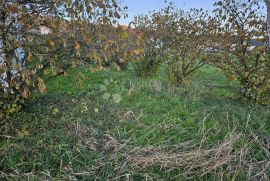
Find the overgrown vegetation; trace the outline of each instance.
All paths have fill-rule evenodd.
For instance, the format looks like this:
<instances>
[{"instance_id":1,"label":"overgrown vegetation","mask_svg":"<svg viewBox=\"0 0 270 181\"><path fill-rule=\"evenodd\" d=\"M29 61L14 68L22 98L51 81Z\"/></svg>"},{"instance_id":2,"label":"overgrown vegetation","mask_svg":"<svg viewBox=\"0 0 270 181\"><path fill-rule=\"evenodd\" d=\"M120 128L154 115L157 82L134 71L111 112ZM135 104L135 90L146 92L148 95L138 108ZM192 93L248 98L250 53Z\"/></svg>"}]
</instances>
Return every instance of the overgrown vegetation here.
<instances>
[{"instance_id":1,"label":"overgrown vegetation","mask_svg":"<svg viewBox=\"0 0 270 181\"><path fill-rule=\"evenodd\" d=\"M155 11L147 15L143 15L136 17L134 21L135 27L145 32L144 36L145 42L144 41L145 54L144 61L139 64L137 69L138 75L154 75L162 65L168 64L168 74L170 78L176 85L180 85L185 81L186 77L193 73L207 62L222 69L229 75L230 79L236 79L242 84L241 94L246 100L258 103L265 104L269 104L269 66L268 37L266 21L260 1L256 0L246 1L223 0L215 3L216 8L214 17L209 16L208 13L202 10L195 9L185 12L174 7L173 4L169 4L166 8L159 11Z\"/></svg>"},{"instance_id":2,"label":"overgrown vegetation","mask_svg":"<svg viewBox=\"0 0 270 181\"><path fill-rule=\"evenodd\" d=\"M68 0L66 1L34 1L30 0L24 1L0 1L1 15L0 13L1 49L0 72L0 93L3 100L0 106L0 117L4 117L8 114L19 110L22 101L29 98L32 92L37 89L42 93L47 93L46 83L44 79L49 76L54 77L65 72L69 68L77 64L81 64L87 60L96 61L100 60L104 55L104 43L101 42L102 36L101 31L107 23L111 29L113 25L115 25L125 7L120 6L116 1L101 1L97 0L91 1L81 1L77 0L73 1Z\"/></svg>"},{"instance_id":3,"label":"overgrown vegetation","mask_svg":"<svg viewBox=\"0 0 270 181\"><path fill-rule=\"evenodd\" d=\"M24 1L0 1L0 163L0 180L187 180L257 180L264 181L270 179L270 106L270 67L268 25L259 0L231 0L215 1L216 8L212 15L202 9L181 10L169 2L165 8L143 15L137 16L129 26L118 25L117 21L127 8L112 0L96 0L38 1L26 0Z\"/></svg>"},{"instance_id":4,"label":"overgrown vegetation","mask_svg":"<svg viewBox=\"0 0 270 181\"><path fill-rule=\"evenodd\" d=\"M214 58L214 64L230 74L231 77L237 79L241 83L242 87L241 93L246 100L264 104L269 104L270 80L269 67L270 69L269 59L267 29L265 22L265 17L261 14L262 10L260 1L254 0L246 2L242 1L235 1L229 0L222 2L220 1L216 3L216 16L220 24L220 26L217 41L216 47L222 51L219 56ZM219 59L221 61L216 61L215 59ZM254 41L258 43L254 45Z\"/></svg>"},{"instance_id":5,"label":"overgrown vegetation","mask_svg":"<svg viewBox=\"0 0 270 181\"><path fill-rule=\"evenodd\" d=\"M64 75L48 82L49 93L38 98L30 103L21 112L14 114L8 122L11 130L8 135L1 132L1 178L6 179L19 179L42 180L46 179L101 180L137 180L154 179L177 180L218 180L222 178L226 180L267 180L269 176L269 133L270 129L269 120L269 107L249 104L245 104L236 98L234 92L238 87L237 83L227 84L226 77L218 70L212 67L205 67L193 76L190 84L184 87L178 88L169 83L165 75L158 78L136 78L132 71L120 72L107 71L100 73L92 73L84 68L76 68ZM81 88L75 86L78 70L84 77ZM120 101L112 96L116 94L121 97ZM109 99L103 94L110 94ZM16 124L17 130L12 129Z\"/></svg>"}]
</instances>

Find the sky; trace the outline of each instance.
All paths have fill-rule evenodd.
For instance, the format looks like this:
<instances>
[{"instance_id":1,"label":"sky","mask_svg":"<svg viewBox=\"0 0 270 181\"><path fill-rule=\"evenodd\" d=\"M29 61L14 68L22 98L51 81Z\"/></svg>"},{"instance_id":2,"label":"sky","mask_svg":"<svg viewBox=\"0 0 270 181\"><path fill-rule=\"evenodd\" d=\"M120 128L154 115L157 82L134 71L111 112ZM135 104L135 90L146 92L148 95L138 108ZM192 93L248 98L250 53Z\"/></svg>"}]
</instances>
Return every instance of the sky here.
<instances>
[{"instance_id":1,"label":"sky","mask_svg":"<svg viewBox=\"0 0 270 181\"><path fill-rule=\"evenodd\" d=\"M128 7L128 13L129 17L126 19L121 18L120 23L123 24L128 25L132 20L135 15L141 14L145 14L153 10L157 10L165 6L164 0L122 0L123 4L127 5ZM191 8L201 8L212 11L214 7L213 6L215 0L172 0L177 6L179 8L184 10L188 10Z\"/></svg>"}]
</instances>

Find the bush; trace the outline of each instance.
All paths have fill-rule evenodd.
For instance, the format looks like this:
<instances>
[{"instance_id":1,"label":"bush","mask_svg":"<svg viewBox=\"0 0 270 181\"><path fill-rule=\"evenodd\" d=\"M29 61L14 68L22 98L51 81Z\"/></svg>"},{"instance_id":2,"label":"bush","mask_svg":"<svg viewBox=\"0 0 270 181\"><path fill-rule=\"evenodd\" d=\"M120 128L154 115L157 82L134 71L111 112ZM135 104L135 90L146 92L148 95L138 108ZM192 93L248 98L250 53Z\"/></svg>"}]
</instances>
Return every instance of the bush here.
<instances>
[{"instance_id":1,"label":"bush","mask_svg":"<svg viewBox=\"0 0 270 181\"><path fill-rule=\"evenodd\" d=\"M238 1L228 0L226 1L220 1L216 3L217 8L215 9L217 19L220 23L217 37L219 37L217 46L220 51L219 54L214 56L213 60L213 64L220 68L238 80L241 85L241 94L245 100L265 104L269 103L270 99L270 65L269 60L270 56L267 50L267 39L268 41L265 22L265 17L260 14L261 9L259 1L255 0L246 2Z\"/></svg>"},{"instance_id":2,"label":"bush","mask_svg":"<svg viewBox=\"0 0 270 181\"><path fill-rule=\"evenodd\" d=\"M116 19L120 17L119 13L123 10L113 1L107 1L105 2L97 0L92 1L87 0L83 1L16 1L12 2L0 1L1 17L0 24L2 28L2 32L0 36L0 46L1 51L0 68L0 116L3 120L5 115L18 111L21 107L23 100L31 97L31 93L37 89L42 93L47 93L46 78L52 78L63 73L70 67L94 57L100 57L103 55L97 54L97 49L104 49L98 38L101 36L99 31L96 31L101 25L106 23L113 24Z\"/></svg>"},{"instance_id":3,"label":"bush","mask_svg":"<svg viewBox=\"0 0 270 181\"><path fill-rule=\"evenodd\" d=\"M1 120L7 117L11 114L15 112L18 112L21 108L21 104L24 103L24 99L19 95L12 95L5 93L4 93L0 95L0 120Z\"/></svg>"},{"instance_id":4,"label":"bush","mask_svg":"<svg viewBox=\"0 0 270 181\"><path fill-rule=\"evenodd\" d=\"M208 17L208 14L202 10L193 9L188 12L183 12L179 11L173 14L173 21L172 25L169 30L168 35L169 40L170 40L168 44L170 57L167 62L169 73L169 79L177 85L181 85L184 81L186 77L193 73L198 69L204 65L207 59L206 53L207 47L210 47L212 43L211 37L213 33L214 27L214 23L212 18Z\"/></svg>"},{"instance_id":5,"label":"bush","mask_svg":"<svg viewBox=\"0 0 270 181\"><path fill-rule=\"evenodd\" d=\"M106 49L102 49L103 53L102 62L101 61L102 66L106 66L107 67L113 65L118 69L121 70L126 70L128 66L129 61L133 60L140 59L140 58L144 52L142 48L140 46L141 37L140 36L141 32L137 30L127 26L120 26L116 27L111 25L104 25L106 26L102 26L102 34L105 34L104 39L102 39L103 47Z\"/></svg>"},{"instance_id":6,"label":"bush","mask_svg":"<svg viewBox=\"0 0 270 181\"><path fill-rule=\"evenodd\" d=\"M156 73L162 64L167 64L169 72L168 70L169 77L175 84L180 85L188 75L192 73L202 66L203 66L206 60L206 50L212 43L211 37L215 30L215 24L214 19L208 16L208 13L197 9L192 9L188 12L185 12L176 8L173 4L169 4L166 8L153 12L148 15L143 15L136 17L134 21L135 27L141 29L144 33L144 40L143 44L145 52L144 59L136 68L137 74L146 76L153 75Z\"/></svg>"},{"instance_id":7,"label":"bush","mask_svg":"<svg viewBox=\"0 0 270 181\"><path fill-rule=\"evenodd\" d=\"M171 11L170 10L171 6L168 6L167 8L152 12L148 15L142 15L135 17L135 18L132 24L136 27L135 28L143 32L143 35L141 43L144 51L144 56L142 62L138 63L136 69L137 75L144 76L152 76L157 72L168 56L167 35L168 28L171 22L170 19L170 15Z\"/></svg>"}]
</instances>

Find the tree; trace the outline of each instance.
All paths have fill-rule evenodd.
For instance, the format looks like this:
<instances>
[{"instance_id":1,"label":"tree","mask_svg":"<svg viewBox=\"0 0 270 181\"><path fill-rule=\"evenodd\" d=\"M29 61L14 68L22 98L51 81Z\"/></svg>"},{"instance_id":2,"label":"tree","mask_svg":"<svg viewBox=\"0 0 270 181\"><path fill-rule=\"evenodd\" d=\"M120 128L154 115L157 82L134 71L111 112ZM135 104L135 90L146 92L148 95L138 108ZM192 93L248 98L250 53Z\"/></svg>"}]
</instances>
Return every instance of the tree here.
<instances>
[{"instance_id":1,"label":"tree","mask_svg":"<svg viewBox=\"0 0 270 181\"><path fill-rule=\"evenodd\" d=\"M266 104L269 103L270 97L269 93L270 91L270 74L269 70L270 68L269 55L266 51L268 42L267 33L265 22L266 18L260 13L262 9L258 0L241 1L242 0L225 0L216 2L216 10L215 10L217 19L220 24L217 33L217 37L220 37L215 47L221 51L214 59L214 64L229 74L234 79L238 80L241 85L241 93L244 98L250 101Z\"/></svg>"},{"instance_id":2,"label":"tree","mask_svg":"<svg viewBox=\"0 0 270 181\"><path fill-rule=\"evenodd\" d=\"M169 69L169 76L172 81L178 86L182 84L187 77L205 64L207 60L207 49L211 48L213 42L212 35L215 31L215 23L213 19L206 12L201 9L192 9L188 12L182 12L182 11L174 13L172 18L173 20L171 25L166 28L168 28L167 37L169 40L168 45L169 55L167 62Z\"/></svg>"},{"instance_id":3,"label":"tree","mask_svg":"<svg viewBox=\"0 0 270 181\"><path fill-rule=\"evenodd\" d=\"M199 68L203 66L207 59L207 55L206 51L208 47L211 47L212 39L212 35L215 31L215 20L209 16L207 12L205 12L201 9L193 9L187 12L185 12L177 8L171 3L166 7L158 11L154 11L148 15L143 15L136 17L134 21L135 27L140 28L144 33L144 40L143 44L145 52L144 60L137 66L137 72L141 75L151 75L155 74L162 64L167 66L169 78L177 85L181 85L186 77L194 72Z\"/></svg>"},{"instance_id":4,"label":"tree","mask_svg":"<svg viewBox=\"0 0 270 181\"><path fill-rule=\"evenodd\" d=\"M158 11L154 11L147 15L140 15L136 17L132 23L136 28L143 32L143 37L141 42L144 50L144 56L143 60L137 65L136 69L138 75L149 76L154 75L160 67L160 66L164 61L168 55L167 38L167 33L169 26L171 22L170 17L171 9L174 8L171 3L165 8Z\"/></svg>"},{"instance_id":5,"label":"tree","mask_svg":"<svg viewBox=\"0 0 270 181\"><path fill-rule=\"evenodd\" d=\"M98 40L100 35L98 31L99 27L104 24L115 24L123 9L118 4L115 0L68 0L64 1L60 0L51 0L47 1L39 0L0 0L0 54L1 58L0 63L0 118L6 114L18 111L22 102L28 98L33 90L38 89L42 93L46 93L47 89L44 78L49 76L53 77L62 73L77 62L83 60L91 58L97 47L102 48ZM47 31L42 32L43 28Z\"/></svg>"}]
</instances>

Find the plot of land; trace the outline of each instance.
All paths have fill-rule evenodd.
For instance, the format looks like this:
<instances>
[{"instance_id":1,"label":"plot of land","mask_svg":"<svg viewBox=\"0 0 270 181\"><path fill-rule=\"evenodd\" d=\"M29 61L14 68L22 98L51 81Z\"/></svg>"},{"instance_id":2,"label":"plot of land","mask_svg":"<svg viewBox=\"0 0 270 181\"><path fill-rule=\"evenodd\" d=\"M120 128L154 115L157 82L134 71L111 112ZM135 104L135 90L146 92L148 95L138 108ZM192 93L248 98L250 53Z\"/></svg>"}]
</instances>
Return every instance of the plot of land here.
<instances>
[{"instance_id":1,"label":"plot of land","mask_svg":"<svg viewBox=\"0 0 270 181\"><path fill-rule=\"evenodd\" d=\"M239 101L234 93L238 87L236 83L228 82L226 78L219 70L206 66L192 77L192 82L186 82L185 86L178 88L170 84L165 76L153 78L143 78L135 77L133 71L121 72L106 71L99 73L91 73L88 68L82 68L70 71L67 76L62 76L48 83L50 93L42 96L37 96L35 101L28 103L27 107L10 120L10 126L22 127L13 135L6 135L1 133L0 170L2 180L11 179L19 179L42 180L48 179L65 180L103 180L107 179L116 180L126 179L141 180L147 179L184 180L188 179L213 180L223 177L229 180L264 179L269 178L269 153L270 109L266 106L251 105Z\"/></svg>"}]
</instances>

